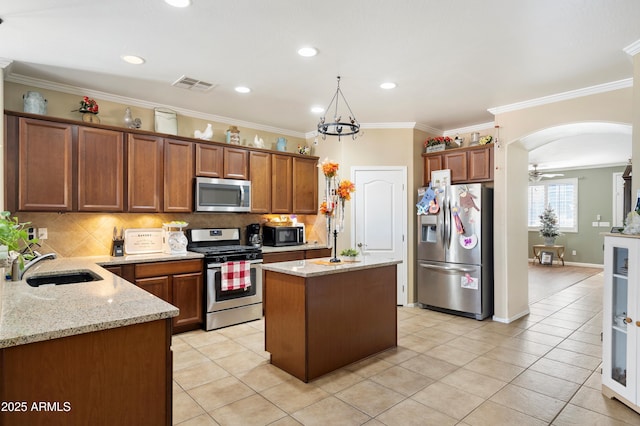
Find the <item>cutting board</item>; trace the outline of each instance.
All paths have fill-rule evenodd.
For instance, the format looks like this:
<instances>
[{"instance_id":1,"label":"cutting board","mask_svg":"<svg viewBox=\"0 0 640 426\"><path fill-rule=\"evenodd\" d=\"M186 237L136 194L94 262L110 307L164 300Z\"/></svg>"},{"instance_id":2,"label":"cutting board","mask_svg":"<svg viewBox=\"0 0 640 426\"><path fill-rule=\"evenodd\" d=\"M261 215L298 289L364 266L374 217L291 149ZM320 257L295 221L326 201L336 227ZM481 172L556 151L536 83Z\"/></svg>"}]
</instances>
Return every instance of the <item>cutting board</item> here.
<instances>
[{"instance_id":1,"label":"cutting board","mask_svg":"<svg viewBox=\"0 0 640 426\"><path fill-rule=\"evenodd\" d=\"M163 232L162 228L133 228L124 230L124 248L126 254L139 254L158 253L162 252Z\"/></svg>"}]
</instances>

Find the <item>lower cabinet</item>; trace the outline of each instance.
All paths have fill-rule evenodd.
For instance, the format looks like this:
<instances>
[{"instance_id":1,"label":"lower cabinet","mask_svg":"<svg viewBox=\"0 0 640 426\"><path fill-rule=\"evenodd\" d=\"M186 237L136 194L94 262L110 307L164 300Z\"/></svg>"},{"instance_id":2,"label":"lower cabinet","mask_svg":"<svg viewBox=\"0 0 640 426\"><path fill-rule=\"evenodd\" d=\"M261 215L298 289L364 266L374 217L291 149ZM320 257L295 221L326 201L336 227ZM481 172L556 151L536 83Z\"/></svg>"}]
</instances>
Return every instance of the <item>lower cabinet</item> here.
<instances>
[{"instance_id":1,"label":"lower cabinet","mask_svg":"<svg viewBox=\"0 0 640 426\"><path fill-rule=\"evenodd\" d=\"M263 253L263 263L272 263L308 259L320 258L325 257L330 257L332 254L331 248L322 248L318 249L295 250L267 253Z\"/></svg>"},{"instance_id":2,"label":"lower cabinet","mask_svg":"<svg viewBox=\"0 0 640 426\"><path fill-rule=\"evenodd\" d=\"M143 263L105 266L105 269L133 283L156 296L179 308L180 314L173 318L173 332L178 333L190 330L201 328L204 322L204 300L203 265L200 259Z\"/></svg>"}]
</instances>

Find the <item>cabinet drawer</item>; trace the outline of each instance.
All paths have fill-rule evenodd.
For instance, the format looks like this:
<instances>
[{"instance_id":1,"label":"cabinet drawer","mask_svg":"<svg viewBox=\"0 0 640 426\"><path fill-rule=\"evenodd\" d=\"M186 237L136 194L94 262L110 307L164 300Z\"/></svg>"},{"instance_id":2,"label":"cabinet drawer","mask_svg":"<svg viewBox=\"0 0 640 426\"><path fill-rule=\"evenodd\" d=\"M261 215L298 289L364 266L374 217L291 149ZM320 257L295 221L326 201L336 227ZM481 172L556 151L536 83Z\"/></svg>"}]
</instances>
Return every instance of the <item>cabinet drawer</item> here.
<instances>
[{"instance_id":1,"label":"cabinet drawer","mask_svg":"<svg viewBox=\"0 0 640 426\"><path fill-rule=\"evenodd\" d=\"M299 250L295 251L291 251L271 253L263 253L263 263L272 263L289 261L298 260L304 260L304 250Z\"/></svg>"},{"instance_id":2,"label":"cabinet drawer","mask_svg":"<svg viewBox=\"0 0 640 426\"><path fill-rule=\"evenodd\" d=\"M202 260L198 259L193 260L175 261L135 264L135 278L155 277L165 275L170 275L194 272L202 272Z\"/></svg>"}]
</instances>

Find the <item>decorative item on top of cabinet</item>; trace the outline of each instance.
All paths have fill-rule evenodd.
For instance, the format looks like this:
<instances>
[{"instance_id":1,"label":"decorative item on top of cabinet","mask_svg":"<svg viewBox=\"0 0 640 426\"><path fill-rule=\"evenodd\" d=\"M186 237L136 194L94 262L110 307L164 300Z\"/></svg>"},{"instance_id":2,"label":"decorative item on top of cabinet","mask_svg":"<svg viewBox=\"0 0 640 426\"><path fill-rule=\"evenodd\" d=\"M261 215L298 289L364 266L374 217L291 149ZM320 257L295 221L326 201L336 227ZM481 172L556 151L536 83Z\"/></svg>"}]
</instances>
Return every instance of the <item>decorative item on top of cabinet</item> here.
<instances>
[{"instance_id":1,"label":"decorative item on top of cabinet","mask_svg":"<svg viewBox=\"0 0 640 426\"><path fill-rule=\"evenodd\" d=\"M160 133L172 135L177 135L178 131L177 120L177 113L170 109L158 107L154 109L154 119L155 117L154 126L155 132Z\"/></svg>"},{"instance_id":2,"label":"decorative item on top of cabinet","mask_svg":"<svg viewBox=\"0 0 640 426\"><path fill-rule=\"evenodd\" d=\"M226 132L226 143L236 145L240 145L240 133L239 129L235 126L230 126L230 127Z\"/></svg>"},{"instance_id":3,"label":"decorative item on top of cabinet","mask_svg":"<svg viewBox=\"0 0 640 426\"><path fill-rule=\"evenodd\" d=\"M197 139L207 140L211 140L213 136L213 130L212 125L208 122L207 126L204 131L196 130L194 132L194 137Z\"/></svg>"},{"instance_id":4,"label":"decorative item on top of cabinet","mask_svg":"<svg viewBox=\"0 0 640 426\"><path fill-rule=\"evenodd\" d=\"M24 112L29 113L44 115L46 115L47 109L47 100L39 92L31 91L27 91L23 96L23 108Z\"/></svg>"},{"instance_id":5,"label":"decorative item on top of cabinet","mask_svg":"<svg viewBox=\"0 0 640 426\"><path fill-rule=\"evenodd\" d=\"M128 128L133 129L138 129L140 128L142 123L140 118L133 118L132 115L131 109L128 107L126 107L123 121L125 126Z\"/></svg>"}]
</instances>

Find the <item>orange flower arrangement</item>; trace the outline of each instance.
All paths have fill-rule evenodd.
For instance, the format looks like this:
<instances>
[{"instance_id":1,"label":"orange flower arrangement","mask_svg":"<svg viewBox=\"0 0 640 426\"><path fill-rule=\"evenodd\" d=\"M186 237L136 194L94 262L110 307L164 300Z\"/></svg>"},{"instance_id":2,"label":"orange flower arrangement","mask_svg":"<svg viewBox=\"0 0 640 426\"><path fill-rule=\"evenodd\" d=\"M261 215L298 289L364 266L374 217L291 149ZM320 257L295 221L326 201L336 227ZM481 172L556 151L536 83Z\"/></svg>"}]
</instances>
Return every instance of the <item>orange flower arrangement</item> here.
<instances>
[{"instance_id":1,"label":"orange flower arrangement","mask_svg":"<svg viewBox=\"0 0 640 426\"><path fill-rule=\"evenodd\" d=\"M320 206L319 213L320 211L320 214L328 216L333 216L334 212L334 210L328 210L326 201L323 201Z\"/></svg>"},{"instance_id":2,"label":"orange flower arrangement","mask_svg":"<svg viewBox=\"0 0 640 426\"><path fill-rule=\"evenodd\" d=\"M337 189L337 193L340 198L347 201L351 199L351 193L355 191L355 184L348 180L342 180L339 184Z\"/></svg>"},{"instance_id":3,"label":"orange flower arrangement","mask_svg":"<svg viewBox=\"0 0 640 426\"><path fill-rule=\"evenodd\" d=\"M334 177L336 174L339 168L339 164L331 161L327 159L326 159L318 166L322 168L323 174L328 178Z\"/></svg>"}]
</instances>

